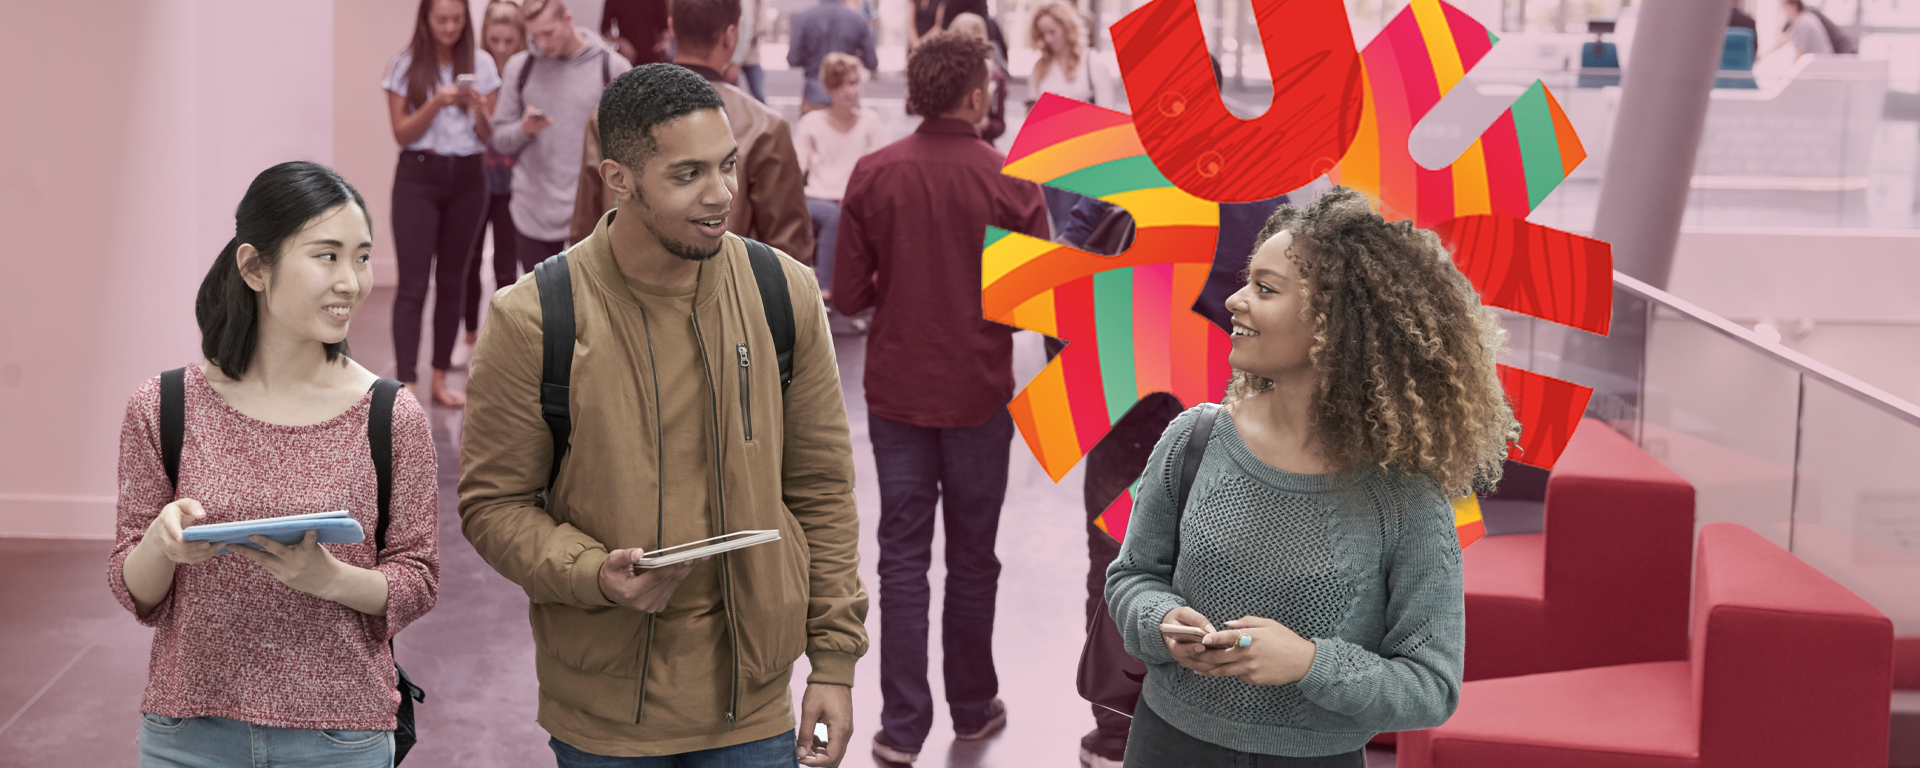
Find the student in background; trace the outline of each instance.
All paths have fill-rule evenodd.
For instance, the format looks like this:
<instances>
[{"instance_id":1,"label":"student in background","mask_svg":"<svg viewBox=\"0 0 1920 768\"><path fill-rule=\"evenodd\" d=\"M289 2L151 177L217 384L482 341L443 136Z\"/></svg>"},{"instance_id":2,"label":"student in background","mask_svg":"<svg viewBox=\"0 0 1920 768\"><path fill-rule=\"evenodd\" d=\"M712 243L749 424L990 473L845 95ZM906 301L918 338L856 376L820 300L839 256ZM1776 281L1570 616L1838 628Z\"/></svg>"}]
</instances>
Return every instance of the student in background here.
<instances>
[{"instance_id":1,"label":"student in background","mask_svg":"<svg viewBox=\"0 0 1920 768\"><path fill-rule=\"evenodd\" d=\"M532 262L522 264L517 255L517 232L513 226L510 212L513 157L499 153L490 146L484 151L483 162L489 196L486 216L482 222L482 236L476 236L468 274L464 311L466 336L453 355L453 368L465 368L470 360L480 324L479 307L485 296L481 289L480 276L485 227L492 226L494 285L496 289L511 284L523 269L531 270ZM492 0L484 12L481 33L482 47L493 59L496 66L503 69L510 57L526 48L525 24L519 4L510 0Z\"/></svg>"},{"instance_id":2,"label":"student in background","mask_svg":"<svg viewBox=\"0 0 1920 768\"><path fill-rule=\"evenodd\" d=\"M870 26L859 12L849 8L843 0L820 0L816 5L797 14L793 20L791 42L787 58L789 66L802 69L805 77L800 115L827 108L831 101L820 79L821 63L828 54L838 52L858 58L870 72L878 68L876 45Z\"/></svg>"},{"instance_id":3,"label":"student in background","mask_svg":"<svg viewBox=\"0 0 1920 768\"><path fill-rule=\"evenodd\" d=\"M993 621L1000 565L994 550L1006 487L1014 425L1005 404L1013 398L1012 327L982 319L980 290L985 229L990 225L1034 236L1046 236L1045 206L1036 184L1001 174L1005 157L977 137L975 126L988 112L989 44L949 31L924 40L908 61L908 101L925 118L912 134L858 160L847 183L835 253L834 306L848 317L874 308L867 344L865 386L881 501L878 531L882 610L881 729L872 742L874 757L898 763L916 759L932 726L935 705L928 680L929 574L936 510L944 522L947 576L942 627L946 698L957 740L988 739L1007 723L993 655Z\"/></svg>"},{"instance_id":4,"label":"student in background","mask_svg":"<svg viewBox=\"0 0 1920 768\"><path fill-rule=\"evenodd\" d=\"M477 51L471 17L466 3L459 0L421 0L410 47L393 58L382 86L387 92L393 133L401 148L395 176L392 206L395 247L400 275L392 322L398 381L415 383L422 318L430 283L437 288L434 302L431 395L435 403L452 408L464 405L464 394L451 390L445 382L461 320L470 268L489 199L482 158L492 134L489 122L495 93L502 85L492 58Z\"/></svg>"},{"instance_id":5,"label":"student in background","mask_svg":"<svg viewBox=\"0 0 1920 768\"><path fill-rule=\"evenodd\" d=\"M369 461L367 430L375 375L347 356L348 324L371 290L372 227L362 197L332 170L295 161L270 168L256 176L235 212L235 234L207 272L194 305L205 362L184 368L184 431L173 482L163 462L160 378L147 381L129 400L121 432L116 537L107 564L108 585L120 604L154 632L138 742L141 766L239 767L300 765L383 768L392 764L398 695L389 639L434 607L438 585L436 460L427 417L414 396L397 397L392 410L392 481L385 547L377 549L378 483ZM219 523L346 509L369 535L361 544L317 544L313 531L291 546L252 536L260 551L236 542L186 542L182 531L201 523Z\"/></svg>"},{"instance_id":6,"label":"student in background","mask_svg":"<svg viewBox=\"0 0 1920 768\"><path fill-rule=\"evenodd\" d=\"M616 50L620 55L634 65L667 61L670 57L671 44L668 29L668 0L605 0L599 32Z\"/></svg>"},{"instance_id":7,"label":"student in background","mask_svg":"<svg viewBox=\"0 0 1920 768\"><path fill-rule=\"evenodd\" d=\"M1377 732L1432 728L1445 722L1459 704L1465 632L1461 556L1450 499L1497 484L1510 441L1520 433L1494 368L1507 336L1432 232L1382 220L1362 193L1335 187L1305 211L1282 206L1261 231L1243 287L1226 301L1235 330L1229 361L1235 374L1206 443L1188 445L1205 403L1176 418L1153 449L1118 557L1108 571L1106 599L1128 653L1146 662L1147 675L1126 746L1125 765L1134 768L1237 764L1365 768L1364 744ZM1176 508L1180 459L1202 451L1184 512ZM1163 634L1168 624L1200 630L1200 638Z\"/></svg>"},{"instance_id":8,"label":"student in background","mask_svg":"<svg viewBox=\"0 0 1920 768\"><path fill-rule=\"evenodd\" d=\"M1110 109L1118 109L1111 75L1097 57L1088 50L1081 13L1072 4L1059 0L1049 0L1033 13L1029 33L1032 44L1041 54L1028 81L1028 105L1036 102L1042 94L1050 93ZM1064 231L1068 217L1077 197L1069 192L1049 186L1044 188L1054 233Z\"/></svg>"},{"instance_id":9,"label":"student in background","mask_svg":"<svg viewBox=\"0 0 1920 768\"><path fill-rule=\"evenodd\" d=\"M833 102L830 109L815 111L801 117L795 133L795 142L800 168L806 175L805 193L814 228L816 251L815 271L824 293L831 299L826 287L832 284L832 257L840 216L840 206L852 168L859 158L879 148L885 141L881 119L876 111L860 106L861 88L870 73L856 58L838 52L828 54L821 66L821 78Z\"/></svg>"},{"instance_id":10,"label":"student in background","mask_svg":"<svg viewBox=\"0 0 1920 768\"><path fill-rule=\"evenodd\" d=\"M521 259L537 263L565 249L573 213L586 126L604 87L615 77L631 68L628 62L590 30L577 26L563 0L527 0L523 5L531 47L511 58L502 76L506 83L494 121L494 149L517 157L513 172L511 216L520 239L516 248Z\"/></svg>"},{"instance_id":11,"label":"student in background","mask_svg":"<svg viewBox=\"0 0 1920 768\"><path fill-rule=\"evenodd\" d=\"M983 140L993 145L1005 132L1005 107L1009 76L1001 59L997 54L988 61L991 68L991 105L987 116L977 128ZM985 19L975 13L962 13L950 22L949 29L991 43L988 33L989 28Z\"/></svg>"},{"instance_id":12,"label":"student in background","mask_svg":"<svg viewBox=\"0 0 1920 768\"><path fill-rule=\"evenodd\" d=\"M747 91L758 101L765 103L764 70L761 63L759 46L762 38L766 37L764 29L764 0L743 0L739 24L738 40L727 71L726 81Z\"/></svg>"}]
</instances>

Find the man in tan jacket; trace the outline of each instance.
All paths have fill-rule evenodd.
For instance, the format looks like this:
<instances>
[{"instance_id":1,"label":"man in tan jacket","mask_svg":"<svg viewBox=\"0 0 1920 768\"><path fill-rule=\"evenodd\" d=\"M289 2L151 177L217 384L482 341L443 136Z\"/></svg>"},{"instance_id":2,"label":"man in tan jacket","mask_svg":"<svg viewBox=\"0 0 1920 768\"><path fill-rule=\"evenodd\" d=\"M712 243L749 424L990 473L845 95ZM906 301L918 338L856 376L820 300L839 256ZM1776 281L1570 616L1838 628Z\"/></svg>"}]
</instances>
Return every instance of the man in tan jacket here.
<instances>
[{"instance_id":1,"label":"man in tan jacket","mask_svg":"<svg viewBox=\"0 0 1920 768\"><path fill-rule=\"evenodd\" d=\"M814 234L804 192L804 179L788 125L780 113L728 82L721 76L737 46L740 0L675 0L671 5L669 27L678 45L674 62L697 73L710 82L723 101L733 137L743 153L737 175L738 191L727 227L730 232L770 244L809 266L814 263ZM575 243L591 232L602 214L614 206L612 191L603 184L598 169L601 158L597 140L597 114L589 120L571 232Z\"/></svg>"},{"instance_id":2,"label":"man in tan jacket","mask_svg":"<svg viewBox=\"0 0 1920 768\"><path fill-rule=\"evenodd\" d=\"M850 738L854 665L865 652L867 598L859 578L851 448L832 344L819 290L808 268L781 256L794 323L790 386L783 390L777 354L745 244L724 226L739 211L733 174L739 157L720 95L700 76L675 65L650 63L617 78L601 98L602 178L618 204L566 256L576 328L569 367L571 432L550 489L555 439L541 413L543 310L536 280L524 279L496 294L472 365L459 490L463 533L484 559L528 594L540 689L538 721L550 733L559 766L611 765L595 757L645 757L725 749L730 765L835 766ZM732 532L771 529L781 538L693 563L647 570L633 567L645 552ZM793 663L804 651L811 665L796 728L787 690ZM825 724L831 746L816 754L814 724Z\"/></svg>"}]
</instances>

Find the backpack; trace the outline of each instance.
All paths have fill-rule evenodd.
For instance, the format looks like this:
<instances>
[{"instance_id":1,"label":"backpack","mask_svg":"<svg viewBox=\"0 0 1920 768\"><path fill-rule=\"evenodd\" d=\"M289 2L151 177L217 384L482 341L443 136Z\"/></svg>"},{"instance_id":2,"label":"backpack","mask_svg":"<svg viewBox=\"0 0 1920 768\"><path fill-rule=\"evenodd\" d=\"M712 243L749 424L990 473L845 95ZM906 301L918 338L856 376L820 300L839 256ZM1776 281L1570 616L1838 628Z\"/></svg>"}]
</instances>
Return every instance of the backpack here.
<instances>
[{"instance_id":1,"label":"backpack","mask_svg":"<svg viewBox=\"0 0 1920 768\"><path fill-rule=\"evenodd\" d=\"M404 386L396 380L381 378L374 385L368 424L370 454L376 469L378 496L378 521L375 534L376 553L385 549L392 484L392 408L397 392ZM170 483L177 491L179 460L184 440L185 416L184 367L163 372L160 380L162 461ZM412 682L396 661L395 669L401 700L396 716L394 763L396 767L417 741L413 702L424 702L426 692ZM392 639L388 644L393 654Z\"/></svg>"},{"instance_id":2,"label":"backpack","mask_svg":"<svg viewBox=\"0 0 1920 768\"><path fill-rule=\"evenodd\" d=\"M562 461L570 446L571 421L569 396L572 354L576 337L570 276L564 252L550 257L535 266L534 273L542 309L542 378L540 392L542 414L552 434L553 452L547 486L550 495ZM791 384L795 335L794 316L784 271L772 248L756 240L741 237L745 244L765 313L775 343L783 396Z\"/></svg>"},{"instance_id":3,"label":"backpack","mask_svg":"<svg viewBox=\"0 0 1920 768\"><path fill-rule=\"evenodd\" d=\"M1115 622L1102 599L1089 626L1077 672L1077 688L1081 697L1096 705L1131 716L1139 700L1146 671L1144 663L1127 653ZM1208 403L1200 412L1181 451L1179 483L1176 487L1177 498L1175 534L1175 562L1178 558L1178 528L1221 406Z\"/></svg>"}]
</instances>

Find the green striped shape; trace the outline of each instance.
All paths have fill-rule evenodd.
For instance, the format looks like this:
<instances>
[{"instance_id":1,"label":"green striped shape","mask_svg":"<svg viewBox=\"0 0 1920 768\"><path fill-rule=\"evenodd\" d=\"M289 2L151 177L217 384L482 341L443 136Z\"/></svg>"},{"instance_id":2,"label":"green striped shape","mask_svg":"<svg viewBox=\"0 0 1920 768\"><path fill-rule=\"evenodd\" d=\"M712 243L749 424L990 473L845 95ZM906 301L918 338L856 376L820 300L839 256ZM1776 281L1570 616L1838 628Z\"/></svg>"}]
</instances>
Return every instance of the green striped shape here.
<instances>
[{"instance_id":1,"label":"green striped shape","mask_svg":"<svg viewBox=\"0 0 1920 768\"><path fill-rule=\"evenodd\" d=\"M1102 198L1114 194L1144 189L1171 187L1172 183L1155 167L1147 155L1143 154L1103 163L1058 177L1046 184L1085 196Z\"/></svg>"},{"instance_id":2,"label":"green striped shape","mask_svg":"<svg viewBox=\"0 0 1920 768\"><path fill-rule=\"evenodd\" d=\"M1521 151L1529 198L1529 208L1536 207L1564 179L1564 171L1544 84L1537 80L1510 109L1514 122L1515 131Z\"/></svg>"},{"instance_id":3,"label":"green striped shape","mask_svg":"<svg viewBox=\"0 0 1920 768\"><path fill-rule=\"evenodd\" d=\"M1133 268L1120 268L1097 273L1092 278L1101 373L1110 424L1117 423L1139 399L1136 383L1134 339L1133 334Z\"/></svg>"}]
</instances>

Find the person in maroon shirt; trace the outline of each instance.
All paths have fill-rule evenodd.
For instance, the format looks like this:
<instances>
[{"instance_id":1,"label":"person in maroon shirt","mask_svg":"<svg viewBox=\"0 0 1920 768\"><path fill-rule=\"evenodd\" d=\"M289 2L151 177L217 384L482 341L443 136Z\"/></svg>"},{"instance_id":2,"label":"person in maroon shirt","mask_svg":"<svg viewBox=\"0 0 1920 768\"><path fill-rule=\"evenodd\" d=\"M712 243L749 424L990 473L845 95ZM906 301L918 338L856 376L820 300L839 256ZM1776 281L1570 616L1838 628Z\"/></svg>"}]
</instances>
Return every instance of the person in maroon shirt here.
<instances>
[{"instance_id":1,"label":"person in maroon shirt","mask_svg":"<svg viewBox=\"0 0 1920 768\"><path fill-rule=\"evenodd\" d=\"M928 116L914 133L857 161L846 188L835 255L834 306L846 316L875 308L867 340L865 386L882 503L879 533L883 712L872 752L891 762L912 762L932 727L933 703L927 678L928 580L936 502L945 510L947 576L943 620L945 693L958 740L990 737L1006 723L990 647L999 565L994 549L1014 428L1006 406L1013 394L1012 328L983 319L980 292L985 228L990 225L1044 239L1049 233L1045 204L1037 184L1000 174L1005 157L980 138L974 127L988 112L988 43L947 31L923 41L908 61L908 102L916 114Z\"/></svg>"},{"instance_id":2,"label":"person in maroon shirt","mask_svg":"<svg viewBox=\"0 0 1920 768\"><path fill-rule=\"evenodd\" d=\"M606 0L599 32L618 48L618 52L636 67L648 63L670 61L669 8L667 0Z\"/></svg>"}]
</instances>

